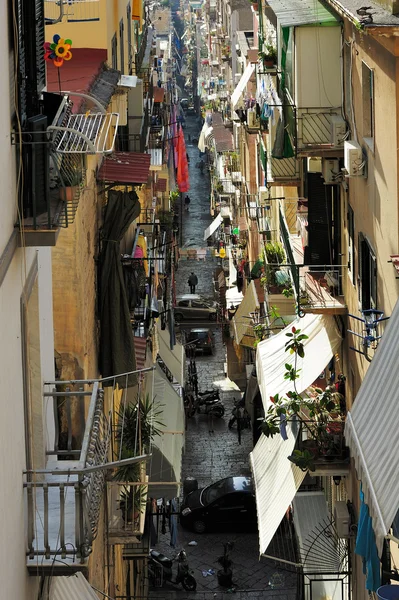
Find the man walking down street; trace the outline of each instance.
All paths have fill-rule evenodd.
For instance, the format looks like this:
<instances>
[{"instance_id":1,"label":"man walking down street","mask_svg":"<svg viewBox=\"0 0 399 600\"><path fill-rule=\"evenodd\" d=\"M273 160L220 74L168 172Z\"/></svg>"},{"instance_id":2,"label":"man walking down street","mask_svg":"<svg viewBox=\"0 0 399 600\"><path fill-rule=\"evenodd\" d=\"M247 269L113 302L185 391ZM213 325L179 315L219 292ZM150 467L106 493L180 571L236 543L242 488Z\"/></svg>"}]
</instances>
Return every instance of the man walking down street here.
<instances>
[{"instance_id":1,"label":"man walking down street","mask_svg":"<svg viewBox=\"0 0 399 600\"><path fill-rule=\"evenodd\" d=\"M189 275L188 283L190 287L190 293L195 294L195 289L198 284L198 279L196 275L195 275L192 271L190 277Z\"/></svg>"}]
</instances>

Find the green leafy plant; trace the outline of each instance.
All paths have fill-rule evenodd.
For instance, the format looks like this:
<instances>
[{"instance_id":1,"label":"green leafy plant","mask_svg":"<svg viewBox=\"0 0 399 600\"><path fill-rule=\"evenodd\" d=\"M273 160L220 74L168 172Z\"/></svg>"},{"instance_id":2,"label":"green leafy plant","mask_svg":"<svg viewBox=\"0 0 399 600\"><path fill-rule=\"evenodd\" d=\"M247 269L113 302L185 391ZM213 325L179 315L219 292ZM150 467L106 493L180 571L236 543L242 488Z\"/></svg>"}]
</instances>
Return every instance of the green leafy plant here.
<instances>
[{"instance_id":1,"label":"green leafy plant","mask_svg":"<svg viewBox=\"0 0 399 600\"><path fill-rule=\"evenodd\" d=\"M277 61L277 50L274 46L270 44L267 44L264 46L264 50L260 50L258 54L259 59L264 62L272 62L274 65Z\"/></svg>"},{"instance_id":2,"label":"green leafy plant","mask_svg":"<svg viewBox=\"0 0 399 600\"><path fill-rule=\"evenodd\" d=\"M303 358L305 354L304 342L309 337L293 326L291 331L286 334L288 339L285 345L285 351L294 356L294 364L286 363L284 378L292 383L293 389L283 397L278 394L270 397L270 405L264 418L260 424L261 431L267 438L280 433L281 417L286 421L293 418L299 418L306 430L307 438L302 444L308 446L303 450L297 450L288 458L303 470L314 470L314 461L315 455L322 455L327 457L336 455L339 450L342 437L343 425L341 409L343 396L336 391L334 386L327 386L324 390L317 387L312 387L305 393L299 394L295 384L300 375L300 370L297 366L297 357Z\"/></svg>"}]
</instances>

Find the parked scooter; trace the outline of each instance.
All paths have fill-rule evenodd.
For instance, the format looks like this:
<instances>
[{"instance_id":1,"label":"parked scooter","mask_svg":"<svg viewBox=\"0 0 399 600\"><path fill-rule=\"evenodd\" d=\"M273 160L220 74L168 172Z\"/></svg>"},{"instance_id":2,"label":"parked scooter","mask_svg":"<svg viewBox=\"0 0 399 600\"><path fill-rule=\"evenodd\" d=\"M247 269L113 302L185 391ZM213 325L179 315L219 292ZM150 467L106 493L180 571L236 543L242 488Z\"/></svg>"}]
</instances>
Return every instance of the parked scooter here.
<instances>
[{"instance_id":1,"label":"parked scooter","mask_svg":"<svg viewBox=\"0 0 399 600\"><path fill-rule=\"evenodd\" d=\"M190 573L186 554L184 550L180 551L175 559L171 559L163 554L154 550L150 550L148 562L148 575L153 584L157 587L161 587L165 582L169 582L175 585L179 585L181 583L183 588L187 591L195 591L197 586L196 580ZM173 564L174 560L177 560L177 570L176 579L173 579Z\"/></svg>"},{"instance_id":2,"label":"parked scooter","mask_svg":"<svg viewBox=\"0 0 399 600\"><path fill-rule=\"evenodd\" d=\"M210 414L215 417L220 418L224 416L225 408L220 398L219 390L214 390L206 391L202 393L198 393L195 404L196 410L199 413Z\"/></svg>"}]
</instances>

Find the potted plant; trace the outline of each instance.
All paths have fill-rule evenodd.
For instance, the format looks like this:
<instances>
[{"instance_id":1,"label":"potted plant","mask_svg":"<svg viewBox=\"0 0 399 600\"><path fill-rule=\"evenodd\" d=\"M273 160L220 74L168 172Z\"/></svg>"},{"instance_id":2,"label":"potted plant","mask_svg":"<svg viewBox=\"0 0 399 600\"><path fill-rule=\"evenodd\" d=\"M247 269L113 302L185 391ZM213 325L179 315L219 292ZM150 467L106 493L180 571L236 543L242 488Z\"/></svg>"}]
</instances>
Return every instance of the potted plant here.
<instances>
[{"instance_id":1,"label":"potted plant","mask_svg":"<svg viewBox=\"0 0 399 600\"><path fill-rule=\"evenodd\" d=\"M258 52L258 56L260 60L266 68L272 68L277 62L277 50L274 46L270 44L266 44L265 49Z\"/></svg>"},{"instance_id":2,"label":"potted plant","mask_svg":"<svg viewBox=\"0 0 399 600\"><path fill-rule=\"evenodd\" d=\"M232 583L232 578L233 574L231 569L232 561L230 558L230 554L234 547L234 542L231 541L223 543L224 550L222 555L218 557L217 561L221 566L223 568L217 571L217 577L219 585L225 587L231 587Z\"/></svg>"},{"instance_id":3,"label":"potted plant","mask_svg":"<svg viewBox=\"0 0 399 600\"><path fill-rule=\"evenodd\" d=\"M74 170L68 173L68 177L65 178L63 183L65 184L60 187L60 196L61 200L68 202L72 202L75 198L77 194L79 188L82 183L82 172L79 170Z\"/></svg>"},{"instance_id":4,"label":"potted plant","mask_svg":"<svg viewBox=\"0 0 399 600\"><path fill-rule=\"evenodd\" d=\"M122 513L123 525L125 528L127 524L135 523L138 519L143 509L143 507L147 497L147 486L143 485L136 486L124 486L124 487L120 495L119 505Z\"/></svg>"},{"instance_id":5,"label":"potted plant","mask_svg":"<svg viewBox=\"0 0 399 600\"><path fill-rule=\"evenodd\" d=\"M294 450L293 454L287 458L304 472L311 471L315 471L314 456L312 453L305 449L304 451Z\"/></svg>"}]
</instances>

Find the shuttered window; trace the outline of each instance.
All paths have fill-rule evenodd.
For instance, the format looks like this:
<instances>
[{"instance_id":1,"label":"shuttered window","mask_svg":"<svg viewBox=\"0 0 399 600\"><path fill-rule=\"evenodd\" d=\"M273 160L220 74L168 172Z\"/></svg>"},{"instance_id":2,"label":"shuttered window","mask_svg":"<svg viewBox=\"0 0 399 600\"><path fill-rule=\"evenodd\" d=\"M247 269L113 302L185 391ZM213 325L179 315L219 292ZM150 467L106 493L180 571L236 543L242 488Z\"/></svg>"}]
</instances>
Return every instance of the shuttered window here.
<instances>
[{"instance_id":1,"label":"shuttered window","mask_svg":"<svg viewBox=\"0 0 399 600\"><path fill-rule=\"evenodd\" d=\"M349 274L351 278L352 283L355 283L355 276L354 253L354 245L355 241L354 232L354 212L351 206L348 204L347 226L348 240L348 268Z\"/></svg>"},{"instance_id":2,"label":"shuttered window","mask_svg":"<svg viewBox=\"0 0 399 600\"><path fill-rule=\"evenodd\" d=\"M117 70L118 67L117 62L118 64L117 53L117 37L116 33L115 33L111 41L111 48L112 64L112 68Z\"/></svg>"},{"instance_id":3,"label":"shuttered window","mask_svg":"<svg viewBox=\"0 0 399 600\"><path fill-rule=\"evenodd\" d=\"M368 241L362 233L360 233L358 240L359 272L358 274L359 294L359 298L361 305L361 309L366 310L372 308L377 308L377 266L376 257Z\"/></svg>"},{"instance_id":4,"label":"shuttered window","mask_svg":"<svg viewBox=\"0 0 399 600\"><path fill-rule=\"evenodd\" d=\"M132 50L132 23L131 6L130 1L127 7L127 34L128 56L128 72L130 76L132 73L133 51Z\"/></svg>"},{"instance_id":5,"label":"shuttered window","mask_svg":"<svg viewBox=\"0 0 399 600\"><path fill-rule=\"evenodd\" d=\"M326 186L324 185L324 181L319 173L308 173L307 177L308 183L308 243L306 260L307 264L321 267L333 264L332 218L332 198L327 196Z\"/></svg>"},{"instance_id":6,"label":"shuttered window","mask_svg":"<svg viewBox=\"0 0 399 600\"><path fill-rule=\"evenodd\" d=\"M119 27L120 39L120 70L123 75L125 71L124 64L125 66L124 48L124 26L123 17L120 21Z\"/></svg>"}]
</instances>

